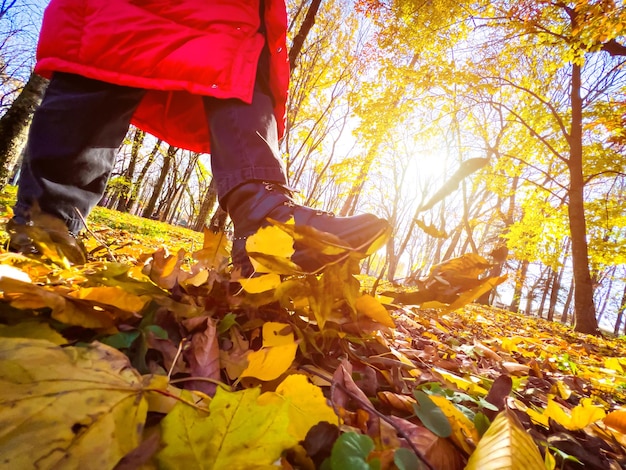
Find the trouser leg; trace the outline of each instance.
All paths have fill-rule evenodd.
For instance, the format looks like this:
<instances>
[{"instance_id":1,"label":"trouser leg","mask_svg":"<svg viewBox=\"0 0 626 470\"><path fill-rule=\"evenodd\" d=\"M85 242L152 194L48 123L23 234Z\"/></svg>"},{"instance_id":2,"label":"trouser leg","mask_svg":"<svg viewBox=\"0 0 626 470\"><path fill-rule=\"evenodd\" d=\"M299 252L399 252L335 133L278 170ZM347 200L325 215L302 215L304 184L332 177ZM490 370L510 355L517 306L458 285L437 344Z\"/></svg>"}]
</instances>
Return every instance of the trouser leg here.
<instances>
[{"instance_id":1,"label":"trouser leg","mask_svg":"<svg viewBox=\"0 0 626 470\"><path fill-rule=\"evenodd\" d=\"M235 188L249 181L266 181L283 185L287 184L286 170L280 157L277 126L269 84L269 52L266 45L259 58L252 102L248 104L236 99L217 99L209 97L204 98L211 138L211 164L220 203L224 208L226 196Z\"/></svg>"},{"instance_id":2,"label":"trouser leg","mask_svg":"<svg viewBox=\"0 0 626 470\"><path fill-rule=\"evenodd\" d=\"M16 223L25 223L29 221L32 207L36 202L42 211L58 217L64 221L71 232L76 233L83 227L76 210L86 217L102 196L115 161L115 155L128 129L131 117L146 91L139 89L119 86L71 74L54 73L41 104L33 116L20 177L17 201L14 211Z\"/></svg>"},{"instance_id":3,"label":"trouser leg","mask_svg":"<svg viewBox=\"0 0 626 470\"><path fill-rule=\"evenodd\" d=\"M285 168L278 152L278 138L276 121L273 112L272 97L257 87L251 104L247 104L235 99L219 100L205 97L205 103L209 120L211 139L211 160L212 170L217 186L217 191L220 202L224 206L225 196L235 188L248 181L268 181L285 185L287 181Z\"/></svg>"}]
</instances>

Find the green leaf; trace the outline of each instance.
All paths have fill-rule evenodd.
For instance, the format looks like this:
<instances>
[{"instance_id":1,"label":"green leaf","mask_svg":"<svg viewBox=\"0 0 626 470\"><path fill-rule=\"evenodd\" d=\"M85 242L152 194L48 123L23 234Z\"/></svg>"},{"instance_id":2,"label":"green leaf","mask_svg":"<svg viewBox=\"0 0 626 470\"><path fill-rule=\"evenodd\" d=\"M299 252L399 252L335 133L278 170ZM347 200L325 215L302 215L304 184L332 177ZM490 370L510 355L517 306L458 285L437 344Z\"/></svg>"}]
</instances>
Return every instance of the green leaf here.
<instances>
[{"instance_id":1,"label":"green leaf","mask_svg":"<svg viewBox=\"0 0 626 470\"><path fill-rule=\"evenodd\" d=\"M370 437L352 432L348 432L340 436L335 443L332 448L330 461L332 470L343 470L347 469L354 470L371 470L370 464L366 461L367 457L374 448L374 443Z\"/></svg>"},{"instance_id":2,"label":"green leaf","mask_svg":"<svg viewBox=\"0 0 626 470\"><path fill-rule=\"evenodd\" d=\"M452 428L448 419L439 406L432 401L428 395L421 391L415 389L414 396L418 403L413 405L414 412L426 428L439 437L446 438L452 436Z\"/></svg>"},{"instance_id":3,"label":"green leaf","mask_svg":"<svg viewBox=\"0 0 626 470\"><path fill-rule=\"evenodd\" d=\"M480 436L482 437L489 427L491 423L487 416L484 414L479 412L475 414L474 420L474 424Z\"/></svg>"},{"instance_id":4,"label":"green leaf","mask_svg":"<svg viewBox=\"0 0 626 470\"><path fill-rule=\"evenodd\" d=\"M131 347L133 343L141 333L137 330L133 330L131 331L121 332L101 339L102 343L117 349L127 349Z\"/></svg>"},{"instance_id":5,"label":"green leaf","mask_svg":"<svg viewBox=\"0 0 626 470\"><path fill-rule=\"evenodd\" d=\"M166 330L165 330L161 327L157 325L149 325L144 328L144 331L149 331L153 333L156 338L163 339L168 339L169 336Z\"/></svg>"},{"instance_id":6,"label":"green leaf","mask_svg":"<svg viewBox=\"0 0 626 470\"><path fill-rule=\"evenodd\" d=\"M421 470L423 466L417 456L413 452L408 449L404 448L398 448L394 453L394 463L399 470Z\"/></svg>"},{"instance_id":7,"label":"green leaf","mask_svg":"<svg viewBox=\"0 0 626 470\"><path fill-rule=\"evenodd\" d=\"M225 333L233 326L237 323L237 317L234 313L230 312L223 317L217 324L217 331L218 335Z\"/></svg>"}]
</instances>

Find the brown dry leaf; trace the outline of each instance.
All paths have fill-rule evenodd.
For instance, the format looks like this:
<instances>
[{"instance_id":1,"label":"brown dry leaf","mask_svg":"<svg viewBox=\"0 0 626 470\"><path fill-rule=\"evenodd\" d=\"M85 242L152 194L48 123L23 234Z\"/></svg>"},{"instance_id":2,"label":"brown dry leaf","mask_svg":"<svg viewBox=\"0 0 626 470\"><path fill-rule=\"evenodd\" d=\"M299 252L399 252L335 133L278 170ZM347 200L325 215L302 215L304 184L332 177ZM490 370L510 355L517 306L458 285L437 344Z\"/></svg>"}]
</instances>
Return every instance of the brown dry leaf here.
<instances>
[{"instance_id":1,"label":"brown dry leaf","mask_svg":"<svg viewBox=\"0 0 626 470\"><path fill-rule=\"evenodd\" d=\"M362 401L368 402L368 398L355 383L352 377L352 373L353 369L351 363L344 359L333 375L333 382L342 385L342 387L334 387L332 390L332 394L331 398L333 403L344 408L351 402L353 396Z\"/></svg>"},{"instance_id":2,"label":"brown dry leaf","mask_svg":"<svg viewBox=\"0 0 626 470\"><path fill-rule=\"evenodd\" d=\"M412 414L414 413L413 406L416 402L416 400L410 397L403 395L401 395L386 391L382 391L377 394L380 401L388 406L396 409L397 410Z\"/></svg>"},{"instance_id":3,"label":"brown dry leaf","mask_svg":"<svg viewBox=\"0 0 626 470\"><path fill-rule=\"evenodd\" d=\"M164 248L160 248L153 255L152 261L147 268L150 279L161 288L168 289L172 289L177 282L181 273L181 267L185 254L184 250L179 250L176 255L168 255ZM182 277L189 277L188 275Z\"/></svg>"},{"instance_id":4,"label":"brown dry leaf","mask_svg":"<svg viewBox=\"0 0 626 470\"><path fill-rule=\"evenodd\" d=\"M220 363L226 370L228 377L232 380L236 380L246 368L248 365L248 361L247 357L250 352L249 346L247 340L238 332L236 328L230 328L230 333L231 345L226 349L220 349Z\"/></svg>"},{"instance_id":5,"label":"brown dry leaf","mask_svg":"<svg viewBox=\"0 0 626 470\"><path fill-rule=\"evenodd\" d=\"M439 437L424 427L419 426L404 419L394 416L390 416L395 426L403 431L414 445L426 459L434 469L457 470L463 469L463 457L450 441L447 439Z\"/></svg>"},{"instance_id":6,"label":"brown dry leaf","mask_svg":"<svg viewBox=\"0 0 626 470\"><path fill-rule=\"evenodd\" d=\"M208 378L216 381L220 379L220 372L219 349L216 326L214 321L209 317L196 317L182 322L183 325L191 334L190 346L184 350L184 356L190 367L191 377ZM193 389L204 393L211 396L215 393L216 388L216 384L206 381L197 380L186 383L187 388Z\"/></svg>"}]
</instances>

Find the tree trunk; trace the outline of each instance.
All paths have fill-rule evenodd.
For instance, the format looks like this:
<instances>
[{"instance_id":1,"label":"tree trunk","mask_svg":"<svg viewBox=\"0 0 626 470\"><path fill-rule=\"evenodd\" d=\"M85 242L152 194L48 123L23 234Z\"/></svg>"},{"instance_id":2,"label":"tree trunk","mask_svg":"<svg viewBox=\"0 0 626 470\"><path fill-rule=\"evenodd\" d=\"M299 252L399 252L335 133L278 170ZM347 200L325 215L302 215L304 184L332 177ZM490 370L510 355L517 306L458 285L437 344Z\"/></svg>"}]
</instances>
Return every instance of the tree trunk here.
<instances>
[{"instance_id":1,"label":"tree trunk","mask_svg":"<svg viewBox=\"0 0 626 470\"><path fill-rule=\"evenodd\" d=\"M188 163L181 179L177 184L177 188L175 194L166 210L167 217L166 219L170 223L177 222L178 218L176 212L180 204L185 189L188 185L195 166L200 155L199 153L190 153Z\"/></svg>"},{"instance_id":2,"label":"tree trunk","mask_svg":"<svg viewBox=\"0 0 626 470\"><path fill-rule=\"evenodd\" d=\"M296 67L296 62L308 34L315 23L315 18L322 0L312 0L304 20L295 36L294 37L291 48L289 52L289 61L291 74Z\"/></svg>"},{"instance_id":3,"label":"tree trunk","mask_svg":"<svg viewBox=\"0 0 626 470\"><path fill-rule=\"evenodd\" d=\"M151 197L144 209L141 216L148 218L159 218L159 214L153 214L157 202L162 191L171 166L172 161L178 149L170 145L165 155L159 178L153 189Z\"/></svg>"},{"instance_id":4,"label":"tree trunk","mask_svg":"<svg viewBox=\"0 0 626 470\"><path fill-rule=\"evenodd\" d=\"M570 308L574 294L575 286L573 277L572 277L569 290L568 291L568 295L565 302L561 319L561 323L568 324L569 320L568 316Z\"/></svg>"},{"instance_id":5,"label":"tree trunk","mask_svg":"<svg viewBox=\"0 0 626 470\"><path fill-rule=\"evenodd\" d=\"M27 83L5 114L0 119L0 190L3 189L18 162L27 139L28 130L33 113L42 100L48 81L32 72Z\"/></svg>"},{"instance_id":6,"label":"tree trunk","mask_svg":"<svg viewBox=\"0 0 626 470\"><path fill-rule=\"evenodd\" d=\"M134 186L133 179L135 170L139 155L139 149L142 147L145 136L145 131L137 128L134 133L129 164L127 169L122 173L125 180L126 186L124 186L117 203L117 210L123 212L127 212L131 206L131 196L134 190Z\"/></svg>"},{"instance_id":7,"label":"tree trunk","mask_svg":"<svg viewBox=\"0 0 626 470\"><path fill-rule=\"evenodd\" d=\"M154 162L154 161L162 143L162 139L158 139L155 143L154 147L150 153L146 162L142 168L136 180L130 199L128 203L128 207L131 208L135 205L140 189L145 179L147 172ZM140 212L143 213L143 207ZM139 214L140 210L135 213Z\"/></svg>"},{"instance_id":8,"label":"tree trunk","mask_svg":"<svg viewBox=\"0 0 626 470\"><path fill-rule=\"evenodd\" d=\"M620 326L624 313L626 309L626 283L625 281L621 302L616 321L614 331L614 335L618 335L620 330ZM625 325L625 331L626 329L626 323Z\"/></svg>"},{"instance_id":9,"label":"tree trunk","mask_svg":"<svg viewBox=\"0 0 626 470\"><path fill-rule=\"evenodd\" d=\"M205 193L200 209L193 227L195 231L201 232L206 224L210 211L214 207L217 200L217 196L215 180L212 179Z\"/></svg>"},{"instance_id":10,"label":"tree trunk","mask_svg":"<svg viewBox=\"0 0 626 470\"><path fill-rule=\"evenodd\" d=\"M508 309L513 312L518 312L520 304L522 294L522 290L525 283L529 264L528 260L523 260L518 270L515 281L515 287L513 295L512 301Z\"/></svg>"},{"instance_id":11,"label":"tree trunk","mask_svg":"<svg viewBox=\"0 0 626 470\"><path fill-rule=\"evenodd\" d=\"M572 111L571 131L569 140L570 148L570 157L568 163L570 174L569 201L568 209L572 248L573 275L575 281L574 304L575 316L574 327L575 331L590 334L599 334L593 295L593 287L590 273L584 203L583 156L582 133L582 100L580 95L581 87L581 66L573 63L572 70L571 99Z\"/></svg>"}]
</instances>

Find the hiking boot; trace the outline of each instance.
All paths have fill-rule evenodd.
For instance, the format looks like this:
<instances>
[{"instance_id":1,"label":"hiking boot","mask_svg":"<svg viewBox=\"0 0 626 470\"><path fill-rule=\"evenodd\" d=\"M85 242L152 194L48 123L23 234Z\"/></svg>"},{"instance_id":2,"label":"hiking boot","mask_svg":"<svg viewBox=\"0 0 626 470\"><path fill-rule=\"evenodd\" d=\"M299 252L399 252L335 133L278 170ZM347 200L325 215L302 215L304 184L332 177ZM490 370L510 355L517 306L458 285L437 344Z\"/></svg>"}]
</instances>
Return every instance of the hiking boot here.
<instances>
[{"instance_id":1,"label":"hiking boot","mask_svg":"<svg viewBox=\"0 0 626 470\"><path fill-rule=\"evenodd\" d=\"M36 222L20 223L13 219L9 220L5 228L10 237L9 244L9 251L30 255L44 255L54 261L65 258L70 264L75 265L85 264L87 259L86 251L81 241L67 229L66 225L59 219L50 215L41 213L36 216Z\"/></svg>"},{"instance_id":2,"label":"hiking boot","mask_svg":"<svg viewBox=\"0 0 626 470\"><path fill-rule=\"evenodd\" d=\"M284 223L293 217L296 226L307 226L332 235L344 246L350 248L350 255L362 258L368 256L373 245L380 243L389 236L390 228L388 222L371 214L365 214L348 217L337 217L330 213L295 204L289 190L278 184L273 183L251 182L238 187L228 195L226 203L228 211L234 226L232 257L234 266L241 268L242 275L248 277L254 272L245 248L247 238L261 228L270 225L269 219ZM305 272L315 273L325 266L347 258L347 254L337 255L329 255L296 240L294 247L295 251L290 259Z\"/></svg>"}]
</instances>

